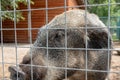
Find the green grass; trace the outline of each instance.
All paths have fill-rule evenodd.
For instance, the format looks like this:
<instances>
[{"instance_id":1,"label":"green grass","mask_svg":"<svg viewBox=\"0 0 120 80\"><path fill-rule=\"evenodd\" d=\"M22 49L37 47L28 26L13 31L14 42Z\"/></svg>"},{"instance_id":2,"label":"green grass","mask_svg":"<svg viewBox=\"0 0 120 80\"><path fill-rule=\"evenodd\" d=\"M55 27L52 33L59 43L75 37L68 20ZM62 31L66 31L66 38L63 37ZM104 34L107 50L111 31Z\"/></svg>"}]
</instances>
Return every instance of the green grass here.
<instances>
[{"instance_id":1,"label":"green grass","mask_svg":"<svg viewBox=\"0 0 120 80\"><path fill-rule=\"evenodd\" d=\"M113 41L118 41L119 40L116 35L116 33L112 34L112 37Z\"/></svg>"}]
</instances>

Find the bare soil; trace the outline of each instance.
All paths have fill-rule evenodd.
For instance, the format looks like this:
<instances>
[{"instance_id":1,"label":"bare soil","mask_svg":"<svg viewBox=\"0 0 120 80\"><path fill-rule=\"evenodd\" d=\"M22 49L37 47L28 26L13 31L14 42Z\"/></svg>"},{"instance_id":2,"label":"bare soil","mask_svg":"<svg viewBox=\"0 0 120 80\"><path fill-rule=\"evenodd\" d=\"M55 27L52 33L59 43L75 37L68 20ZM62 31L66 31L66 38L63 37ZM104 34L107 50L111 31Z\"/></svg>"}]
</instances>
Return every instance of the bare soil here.
<instances>
[{"instance_id":1,"label":"bare soil","mask_svg":"<svg viewBox=\"0 0 120 80\"><path fill-rule=\"evenodd\" d=\"M27 52L29 49L30 45L28 44L17 44L17 48L15 45L16 44L9 44L11 43L7 44L9 43L1 45L0 46L0 80L4 79L3 78L3 76L5 80L9 80L9 74L8 67L11 65L16 65L16 62L19 64L21 61L23 57ZM111 70L109 71L111 71L109 76L109 80L120 80L120 55L117 54L117 51L113 51L112 58L111 66ZM114 48L119 48L120 50L120 42L114 42ZM17 56L16 54L17 52Z\"/></svg>"},{"instance_id":2,"label":"bare soil","mask_svg":"<svg viewBox=\"0 0 120 80\"><path fill-rule=\"evenodd\" d=\"M16 44L9 44L11 43L7 44L9 43L1 45L0 46L1 46L0 49L0 80L2 80L2 79L4 76L5 80L9 80L9 74L10 76L8 69L9 66L12 65L16 65L17 62L19 64L21 61L23 57L27 52L28 51L30 46L27 44L18 44L17 48L15 45ZM17 56L16 54L17 52Z\"/></svg>"}]
</instances>

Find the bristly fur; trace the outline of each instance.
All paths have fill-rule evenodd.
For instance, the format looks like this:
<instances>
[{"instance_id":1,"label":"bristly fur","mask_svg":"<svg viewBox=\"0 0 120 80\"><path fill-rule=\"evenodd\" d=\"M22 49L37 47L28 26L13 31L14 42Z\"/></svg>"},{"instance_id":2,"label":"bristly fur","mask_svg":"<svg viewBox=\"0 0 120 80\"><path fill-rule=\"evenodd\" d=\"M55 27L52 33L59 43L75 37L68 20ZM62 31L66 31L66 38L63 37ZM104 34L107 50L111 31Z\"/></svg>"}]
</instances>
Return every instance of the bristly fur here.
<instances>
[{"instance_id":1,"label":"bristly fur","mask_svg":"<svg viewBox=\"0 0 120 80\"><path fill-rule=\"evenodd\" d=\"M32 77L33 79L34 80L80 80L85 80L86 66L87 66L87 70L97 70L107 71L111 60L111 52L110 52L108 57L108 51L106 50L101 50L104 49L108 49L108 47L112 48L112 44L111 37L106 27L98 17L94 14L87 12L87 15L85 15L85 11L83 10L71 10L58 15L54 18L48 24L41 27L38 33L38 37L37 38L29 52L24 56L23 60L19 66L21 70L17 71L15 67L10 67L11 77L12 80L16 80L17 78L14 71L18 72L19 74L17 75L21 75L25 77L23 78L18 77L21 80L31 80ZM107 76L107 72L89 71L87 71L87 76L88 80L105 80L106 76ZM67 75L68 79L65 79L66 65L67 67ZM98 50L89 50L91 49L100 49ZM33 66L34 65L36 65L31 67L31 62ZM86 25L88 29L86 31ZM108 44L108 39L110 40ZM31 53L32 55L32 60L31 57ZM33 77L30 75L33 74ZM24 65L21 64L26 64ZM87 61L87 65L86 64Z\"/></svg>"}]
</instances>

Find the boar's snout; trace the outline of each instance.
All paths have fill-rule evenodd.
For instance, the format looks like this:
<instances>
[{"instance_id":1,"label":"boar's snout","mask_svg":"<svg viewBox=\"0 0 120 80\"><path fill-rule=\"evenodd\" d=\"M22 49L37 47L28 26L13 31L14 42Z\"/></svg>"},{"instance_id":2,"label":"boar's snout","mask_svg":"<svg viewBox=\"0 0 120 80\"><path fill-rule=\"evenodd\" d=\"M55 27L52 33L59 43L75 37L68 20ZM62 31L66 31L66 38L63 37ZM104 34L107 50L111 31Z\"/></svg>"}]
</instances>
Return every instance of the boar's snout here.
<instances>
[{"instance_id":1,"label":"boar's snout","mask_svg":"<svg viewBox=\"0 0 120 80\"><path fill-rule=\"evenodd\" d=\"M20 67L13 66L9 66L8 71L9 69L10 75L10 79L15 80L25 80L25 74L21 69Z\"/></svg>"}]
</instances>

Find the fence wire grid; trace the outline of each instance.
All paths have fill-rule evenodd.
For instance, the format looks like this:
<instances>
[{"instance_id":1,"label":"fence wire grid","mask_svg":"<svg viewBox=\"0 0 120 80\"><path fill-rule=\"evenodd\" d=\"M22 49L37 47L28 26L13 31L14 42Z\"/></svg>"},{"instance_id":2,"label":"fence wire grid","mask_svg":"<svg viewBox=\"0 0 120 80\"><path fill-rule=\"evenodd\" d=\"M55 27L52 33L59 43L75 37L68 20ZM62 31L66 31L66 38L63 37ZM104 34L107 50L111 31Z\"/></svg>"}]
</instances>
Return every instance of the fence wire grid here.
<instances>
[{"instance_id":1,"label":"fence wire grid","mask_svg":"<svg viewBox=\"0 0 120 80\"><path fill-rule=\"evenodd\" d=\"M92 80L90 79L92 78L88 77L90 72L95 72L104 73L108 74L105 80L120 80L120 66L119 62L120 60L118 54L116 58L116 53L113 53L119 51L120 51L120 46L114 48L114 46L113 44L113 48L111 48L110 39L110 35L112 35L111 30L115 28L112 24L111 26L111 14L110 9L111 11L111 5L120 5L120 3L111 3L111 0L108 0L108 4L88 4L88 1L86 0L83 1L83 5L67 6L67 0L64 0L64 4L63 6L55 7L49 7L48 3L49 1L50 0L45 0L45 8L31 8L31 4L30 0L27 0L27 9L16 9L15 6L15 0L13 0L14 9L12 10L2 11L0 8L0 24L1 44L0 49L1 47L0 54L0 80L10 80L10 72L8 71L8 67L12 65L15 65L18 70L19 68L19 66L30 66L30 79L26 79L25 80L48 80L52 80L51 76L59 77L58 74L63 74L61 73L57 73L53 75L52 76L53 72L45 74L48 75L47 79L40 79L34 78L34 69L35 67L38 68L53 69L53 71L60 70L64 70L64 76L63 76L60 78L52 78L55 80ZM97 6L104 6L108 7L108 11L107 24L106 24L108 31L107 48L98 49L96 48L88 48L88 41L86 37L85 42L85 46L84 48L80 48L68 47L68 42L67 38L68 34L67 32L69 29L74 30L80 29L84 29L85 33L85 35L89 35L88 34L89 29L93 29L100 30L105 28L103 27L89 27L86 23L84 28L72 27L68 29L67 25L66 23L64 28L49 28L49 19L49 11L51 10L64 9L65 14L64 23L68 22L67 21L67 14L68 8L75 8L84 7L85 13L85 22L87 22L87 15L88 7L95 7ZM46 46L44 47L39 47L33 46L34 41L33 40L32 30L38 30L38 32L41 27L41 31L42 30L41 26L38 28L33 28L32 23L32 11L36 11L40 10L44 10L45 12L45 21L44 26L46 27L42 29L47 31L44 33L46 34L46 38L45 43L46 41ZM89 52L90 51L107 51L107 68L106 70L100 70L90 69L88 64ZM85 59L85 66L84 68L68 67L69 61L69 50L74 51L78 50L79 51L85 51L85 56L83 56ZM64 33L65 39L64 43L65 41L64 47L50 47L49 44L49 31L51 30L63 30L66 32ZM65 54L64 53L65 57L65 66L51 66L49 62L49 50L64 50ZM33 55L32 51L34 48L39 49L45 49L46 51L46 59L47 63L44 64L46 65L34 64L33 61ZM12 28L4 28L3 26L2 13L4 13L5 12L14 12L14 27ZM18 28L17 25L18 23L16 18L16 12L20 12L19 11L23 12L27 12L27 28ZM28 37L29 35L28 42L30 43L19 43L17 38L18 36L17 30L23 31L21 30L27 30L28 32ZM12 30L14 31L14 43L4 43L4 31L9 31ZM20 63L23 59L24 55L26 55L28 50L29 50L30 59L30 63L28 64L20 64ZM71 71L78 71L82 72L77 74L81 76L81 77L84 76L84 79L71 78L71 76L67 76L73 73L75 73ZM114 59L118 60L117 65L112 68L112 66L114 62L113 58ZM16 80L19 80L19 76L19 71L16 71ZM91 79L93 80L100 80L99 77L95 79ZM83 71L84 73L84 75L80 75ZM119 25L116 29L119 29L120 27ZM109 57L112 56L112 60L111 62L111 57ZM117 74L117 76L113 76L116 74ZM115 68L117 68L115 71L114 67ZM1 9L1 5L0 3L0 7ZM112 51L112 55L111 55L111 51ZM20 79L21 80L24 80L24 79ZM74 60L75 59L71 60L74 61ZM9 38L9 33L8 36ZM56 4L55 2L54 4ZM112 43L114 44L114 42ZM98 62L97 64L99 64ZM80 65L79 63L78 65ZM109 66L110 64L111 66ZM113 57L114 55L114 58ZM56 61L57 63L57 60ZM52 65L52 62L51 63Z\"/></svg>"}]
</instances>

